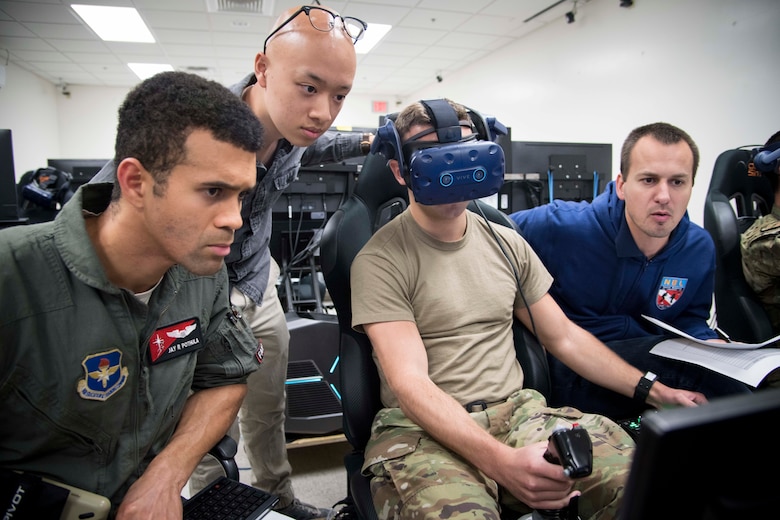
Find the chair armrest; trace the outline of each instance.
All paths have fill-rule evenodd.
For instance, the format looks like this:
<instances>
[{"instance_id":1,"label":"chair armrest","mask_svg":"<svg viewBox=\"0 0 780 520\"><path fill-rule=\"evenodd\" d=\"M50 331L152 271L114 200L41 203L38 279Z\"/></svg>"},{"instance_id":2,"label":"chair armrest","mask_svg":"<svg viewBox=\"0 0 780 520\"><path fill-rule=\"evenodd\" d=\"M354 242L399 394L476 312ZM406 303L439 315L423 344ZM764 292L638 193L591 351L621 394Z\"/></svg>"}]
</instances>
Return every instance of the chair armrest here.
<instances>
[{"instance_id":1,"label":"chair armrest","mask_svg":"<svg viewBox=\"0 0 780 520\"><path fill-rule=\"evenodd\" d=\"M229 478L238 481L240 480L240 475L235 458L237 451L237 445L236 441L226 434L209 452L220 464L225 472L225 475Z\"/></svg>"}]
</instances>

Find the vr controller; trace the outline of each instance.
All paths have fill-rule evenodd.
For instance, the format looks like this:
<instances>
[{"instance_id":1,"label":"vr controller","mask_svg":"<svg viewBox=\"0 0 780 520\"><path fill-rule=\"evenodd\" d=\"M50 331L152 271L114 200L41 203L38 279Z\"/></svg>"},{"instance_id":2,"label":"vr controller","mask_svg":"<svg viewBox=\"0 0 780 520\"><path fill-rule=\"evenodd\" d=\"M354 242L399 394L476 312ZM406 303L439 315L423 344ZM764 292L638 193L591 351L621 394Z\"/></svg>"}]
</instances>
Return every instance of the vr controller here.
<instances>
[{"instance_id":1,"label":"vr controller","mask_svg":"<svg viewBox=\"0 0 780 520\"><path fill-rule=\"evenodd\" d=\"M445 204L481 198L496 194L504 183L505 159L503 149L493 141L499 136L508 134L506 127L492 117L485 118L473 111L469 112L478 133L478 139L463 140L454 110L449 104L437 100L422 102L432 115L432 120L442 124L436 126L439 142L422 141L403 144L392 120L388 120L385 125L379 128L372 143L371 152L383 154L387 159L396 159L406 182L411 189L417 202L427 205Z\"/></svg>"},{"instance_id":2,"label":"vr controller","mask_svg":"<svg viewBox=\"0 0 780 520\"><path fill-rule=\"evenodd\" d=\"M587 431L582 427L576 424L570 429L556 429L549 439L548 449L545 453L545 459L554 464L558 464L564 466L564 473L571 478L578 478L590 475L592 471L592 442Z\"/></svg>"},{"instance_id":3,"label":"vr controller","mask_svg":"<svg viewBox=\"0 0 780 520\"><path fill-rule=\"evenodd\" d=\"M576 424L570 429L556 429L549 438L547 450L543 456L549 463L563 465L565 475L572 478L580 478L592 474L592 442L586 429ZM566 508L554 510L540 509L522 517L521 520L581 520L578 511L578 497L573 497Z\"/></svg>"}]
</instances>

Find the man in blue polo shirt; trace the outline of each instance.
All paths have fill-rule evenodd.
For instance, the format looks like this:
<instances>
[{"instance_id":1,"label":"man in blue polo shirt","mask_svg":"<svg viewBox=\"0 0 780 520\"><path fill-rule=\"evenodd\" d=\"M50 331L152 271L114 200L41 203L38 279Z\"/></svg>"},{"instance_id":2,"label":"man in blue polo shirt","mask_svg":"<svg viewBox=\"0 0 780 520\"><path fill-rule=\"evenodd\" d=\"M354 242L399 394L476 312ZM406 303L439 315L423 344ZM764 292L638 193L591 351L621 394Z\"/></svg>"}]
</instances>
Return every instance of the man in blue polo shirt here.
<instances>
[{"instance_id":1,"label":"man in blue polo shirt","mask_svg":"<svg viewBox=\"0 0 780 520\"><path fill-rule=\"evenodd\" d=\"M744 384L706 369L649 354L650 349L665 337L664 331L641 316L647 314L700 339L715 339L718 335L708 324L714 284L715 254L712 239L704 229L688 220L687 209L699 160L699 149L687 133L668 123L654 123L634 129L625 140L621 152L621 172L592 203L555 201L539 207L514 213L511 217L555 279L550 292L569 318L599 338L630 363L670 386L702 392L709 398L751 390ZM572 405L584 411L620 418L636 416L647 407L639 400L633 400L588 382L550 356L553 391L550 406Z\"/></svg>"}]
</instances>

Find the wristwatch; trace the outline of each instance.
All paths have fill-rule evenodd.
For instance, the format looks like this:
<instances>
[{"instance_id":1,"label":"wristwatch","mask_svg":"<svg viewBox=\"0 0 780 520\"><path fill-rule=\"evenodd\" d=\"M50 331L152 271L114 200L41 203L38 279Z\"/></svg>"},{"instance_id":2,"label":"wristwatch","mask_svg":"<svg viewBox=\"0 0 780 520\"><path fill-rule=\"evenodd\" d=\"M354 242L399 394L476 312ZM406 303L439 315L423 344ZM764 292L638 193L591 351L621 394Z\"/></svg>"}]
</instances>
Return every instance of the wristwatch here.
<instances>
[{"instance_id":1,"label":"wristwatch","mask_svg":"<svg viewBox=\"0 0 780 520\"><path fill-rule=\"evenodd\" d=\"M360 145L362 154L367 156L370 151L371 141L370 143L371 133L362 133L361 138Z\"/></svg>"},{"instance_id":2,"label":"wristwatch","mask_svg":"<svg viewBox=\"0 0 780 520\"><path fill-rule=\"evenodd\" d=\"M657 378L656 374L648 370L640 379L635 389L634 395L634 399L638 400L644 403L649 395L650 390Z\"/></svg>"}]
</instances>

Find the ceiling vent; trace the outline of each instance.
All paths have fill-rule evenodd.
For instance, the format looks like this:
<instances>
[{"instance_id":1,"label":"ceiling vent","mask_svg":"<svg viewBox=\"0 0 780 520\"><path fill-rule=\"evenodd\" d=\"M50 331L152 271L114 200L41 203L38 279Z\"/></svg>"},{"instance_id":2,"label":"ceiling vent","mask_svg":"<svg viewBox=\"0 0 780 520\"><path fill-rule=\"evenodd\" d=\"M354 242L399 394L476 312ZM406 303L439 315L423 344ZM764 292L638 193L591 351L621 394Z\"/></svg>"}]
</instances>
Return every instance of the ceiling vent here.
<instances>
[{"instance_id":1,"label":"ceiling vent","mask_svg":"<svg viewBox=\"0 0 780 520\"><path fill-rule=\"evenodd\" d=\"M273 15L274 0L206 0L207 8L208 12L215 13L248 13L269 16Z\"/></svg>"}]
</instances>

